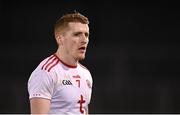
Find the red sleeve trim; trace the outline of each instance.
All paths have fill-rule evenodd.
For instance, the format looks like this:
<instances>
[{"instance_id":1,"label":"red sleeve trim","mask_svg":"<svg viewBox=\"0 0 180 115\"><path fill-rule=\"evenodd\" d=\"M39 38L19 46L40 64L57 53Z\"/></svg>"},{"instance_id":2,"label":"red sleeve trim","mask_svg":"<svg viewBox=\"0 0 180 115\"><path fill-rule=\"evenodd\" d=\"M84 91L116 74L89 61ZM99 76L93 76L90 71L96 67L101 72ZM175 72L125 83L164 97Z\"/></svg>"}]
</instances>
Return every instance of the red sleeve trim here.
<instances>
[{"instance_id":1,"label":"red sleeve trim","mask_svg":"<svg viewBox=\"0 0 180 115\"><path fill-rule=\"evenodd\" d=\"M44 67L54 56L53 54L44 64L41 69L44 69Z\"/></svg>"},{"instance_id":2,"label":"red sleeve trim","mask_svg":"<svg viewBox=\"0 0 180 115\"><path fill-rule=\"evenodd\" d=\"M41 69L47 70L48 72L54 67L58 64L59 61L53 54L45 63L42 67Z\"/></svg>"}]
</instances>

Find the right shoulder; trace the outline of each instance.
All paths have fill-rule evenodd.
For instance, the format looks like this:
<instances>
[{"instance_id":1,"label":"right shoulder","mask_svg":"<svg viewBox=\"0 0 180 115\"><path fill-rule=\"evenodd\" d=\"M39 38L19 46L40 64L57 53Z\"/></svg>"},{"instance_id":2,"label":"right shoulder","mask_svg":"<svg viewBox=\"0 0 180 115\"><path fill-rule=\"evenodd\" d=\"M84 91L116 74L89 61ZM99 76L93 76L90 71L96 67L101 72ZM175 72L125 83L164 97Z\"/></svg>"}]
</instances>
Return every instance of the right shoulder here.
<instances>
[{"instance_id":1,"label":"right shoulder","mask_svg":"<svg viewBox=\"0 0 180 115\"><path fill-rule=\"evenodd\" d=\"M36 75L41 76L51 76L50 73L49 71L48 73L48 66L50 66L50 64L53 60L54 59L54 55L52 55L42 60L39 64L34 70L31 74L31 76L29 77L38 76Z\"/></svg>"},{"instance_id":2,"label":"right shoulder","mask_svg":"<svg viewBox=\"0 0 180 115\"><path fill-rule=\"evenodd\" d=\"M50 72L52 69L53 68L58 64L59 60L60 59L57 59L56 55L52 54L54 55L51 55L40 62L40 64L36 67L35 71L38 71L43 70L47 72Z\"/></svg>"},{"instance_id":3,"label":"right shoulder","mask_svg":"<svg viewBox=\"0 0 180 115\"><path fill-rule=\"evenodd\" d=\"M31 74L28 81L28 89L30 96L29 98L37 97L48 98L46 99L51 99L51 97L53 93L53 88L54 88L56 84L57 78L54 74L53 72L48 72L47 68L49 63L48 59L49 60L51 60L53 56L50 56L48 57L41 62Z\"/></svg>"}]
</instances>

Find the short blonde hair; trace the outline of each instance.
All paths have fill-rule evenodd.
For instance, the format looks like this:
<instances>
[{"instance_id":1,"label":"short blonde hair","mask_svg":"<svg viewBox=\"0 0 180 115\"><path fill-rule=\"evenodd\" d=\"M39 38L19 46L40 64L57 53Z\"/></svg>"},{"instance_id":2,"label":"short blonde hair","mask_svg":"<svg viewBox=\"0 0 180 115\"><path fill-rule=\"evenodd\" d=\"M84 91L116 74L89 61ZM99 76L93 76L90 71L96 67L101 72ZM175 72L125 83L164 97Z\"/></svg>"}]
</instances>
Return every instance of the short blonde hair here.
<instances>
[{"instance_id":1,"label":"short blonde hair","mask_svg":"<svg viewBox=\"0 0 180 115\"><path fill-rule=\"evenodd\" d=\"M58 20L57 21L55 24L54 28L54 32L55 36L60 32L60 33L64 31L68 26L68 23L71 22L79 22L85 24L89 24L89 22L88 18L76 11L73 13L69 13L64 15Z\"/></svg>"}]
</instances>

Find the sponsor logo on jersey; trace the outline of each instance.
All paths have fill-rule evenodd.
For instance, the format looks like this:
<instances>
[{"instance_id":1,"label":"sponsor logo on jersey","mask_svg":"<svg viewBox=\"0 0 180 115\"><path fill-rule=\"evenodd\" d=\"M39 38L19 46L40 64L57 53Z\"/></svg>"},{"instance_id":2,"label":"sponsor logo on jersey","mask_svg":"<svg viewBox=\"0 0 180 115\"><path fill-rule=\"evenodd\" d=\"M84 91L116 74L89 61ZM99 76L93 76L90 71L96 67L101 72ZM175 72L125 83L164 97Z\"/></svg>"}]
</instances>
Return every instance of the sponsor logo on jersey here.
<instances>
[{"instance_id":1,"label":"sponsor logo on jersey","mask_svg":"<svg viewBox=\"0 0 180 115\"><path fill-rule=\"evenodd\" d=\"M82 78L78 75L74 76L72 77L74 78Z\"/></svg>"},{"instance_id":2,"label":"sponsor logo on jersey","mask_svg":"<svg viewBox=\"0 0 180 115\"><path fill-rule=\"evenodd\" d=\"M71 81L69 80L63 80L62 83L64 85L72 85Z\"/></svg>"}]
</instances>

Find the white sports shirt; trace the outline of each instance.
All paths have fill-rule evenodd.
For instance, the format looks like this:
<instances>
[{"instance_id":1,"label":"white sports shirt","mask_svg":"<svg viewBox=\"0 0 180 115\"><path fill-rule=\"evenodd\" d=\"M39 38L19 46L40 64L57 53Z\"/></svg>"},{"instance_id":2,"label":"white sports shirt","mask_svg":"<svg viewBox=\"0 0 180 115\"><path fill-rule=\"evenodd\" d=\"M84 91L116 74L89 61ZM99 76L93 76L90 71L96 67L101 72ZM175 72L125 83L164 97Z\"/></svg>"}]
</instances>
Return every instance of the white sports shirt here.
<instances>
[{"instance_id":1,"label":"white sports shirt","mask_svg":"<svg viewBox=\"0 0 180 115\"><path fill-rule=\"evenodd\" d=\"M57 54L54 54L42 61L38 66L32 73L30 77L28 82L28 86L29 98L31 99L36 97L41 98L49 99L51 102L49 114L86 114L86 113L88 109L88 105L90 102L92 90L92 78L90 72L83 66L82 66L79 62L77 66L70 66L61 61L56 55Z\"/></svg>"}]
</instances>

